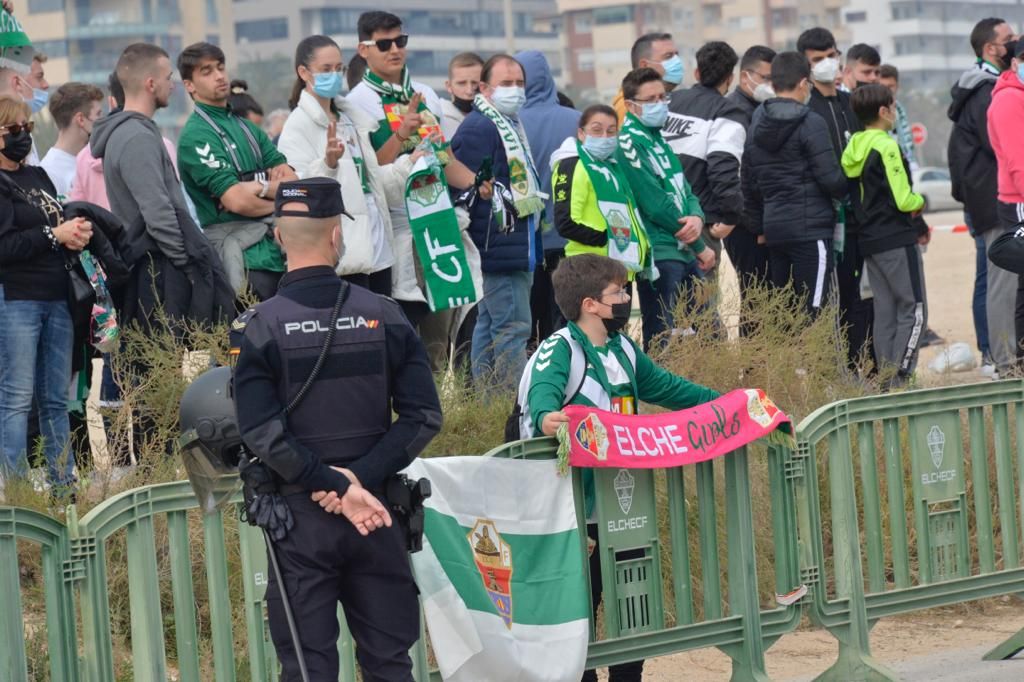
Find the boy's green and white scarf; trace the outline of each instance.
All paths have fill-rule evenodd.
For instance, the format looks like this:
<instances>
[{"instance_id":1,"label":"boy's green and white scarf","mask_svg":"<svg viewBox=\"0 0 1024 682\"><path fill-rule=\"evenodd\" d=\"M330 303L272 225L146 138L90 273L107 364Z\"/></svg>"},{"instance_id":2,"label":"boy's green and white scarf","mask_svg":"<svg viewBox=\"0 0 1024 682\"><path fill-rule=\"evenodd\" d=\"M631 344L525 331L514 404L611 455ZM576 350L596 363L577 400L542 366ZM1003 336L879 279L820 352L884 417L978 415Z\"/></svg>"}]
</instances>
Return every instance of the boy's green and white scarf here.
<instances>
[{"instance_id":1,"label":"boy's green and white scarf","mask_svg":"<svg viewBox=\"0 0 1024 682\"><path fill-rule=\"evenodd\" d=\"M400 84L389 83L367 69L363 76L362 80L369 88L380 96L385 118L374 135L386 132L379 144L383 144L400 126L402 117L406 112L405 105L409 104L416 91L412 84L408 68L403 66ZM436 140L432 145L434 154L443 165L447 165L449 158L447 151L448 143L444 138L439 122L427 106L425 101L421 100L416 112L425 114L423 123L417 132L402 143L401 153L410 153L417 148L425 137L432 137Z\"/></svg>"},{"instance_id":2,"label":"boy's green and white scarf","mask_svg":"<svg viewBox=\"0 0 1024 682\"><path fill-rule=\"evenodd\" d=\"M577 139L578 154L596 194L598 207L606 222L608 234L607 252L609 257L619 261L631 272L638 272L643 270L645 254L641 238L642 224L632 205L633 201L629 184L614 162L602 162L593 158Z\"/></svg>"},{"instance_id":3,"label":"boy's green and white scarf","mask_svg":"<svg viewBox=\"0 0 1024 682\"><path fill-rule=\"evenodd\" d=\"M636 168L641 168L645 160L664 190L670 197L681 213L685 210L686 193L683 168L678 158L660 134L654 135L639 120L633 113L627 112L626 119L619 135L619 146L626 161Z\"/></svg>"},{"instance_id":4,"label":"boy's green and white scarf","mask_svg":"<svg viewBox=\"0 0 1024 682\"><path fill-rule=\"evenodd\" d=\"M428 155L415 163L406 182L405 202L416 251L423 276L427 301L432 311L436 312L465 305L476 301L476 290L463 246L461 233L442 170L439 165L432 164Z\"/></svg>"},{"instance_id":5,"label":"boy's green and white scarf","mask_svg":"<svg viewBox=\"0 0 1024 682\"><path fill-rule=\"evenodd\" d=\"M512 121L499 112L483 95L478 94L474 99L474 104L480 112L495 124L500 135L508 162L509 174L509 184L518 217L522 218L543 212L544 207L544 198L539 190L539 181L533 168L532 158L526 134L521 123Z\"/></svg>"},{"instance_id":6,"label":"boy's green and white scarf","mask_svg":"<svg viewBox=\"0 0 1024 682\"><path fill-rule=\"evenodd\" d=\"M16 18L5 10L0 9L0 68L9 68L26 75L30 70L34 50L31 41Z\"/></svg>"}]
</instances>

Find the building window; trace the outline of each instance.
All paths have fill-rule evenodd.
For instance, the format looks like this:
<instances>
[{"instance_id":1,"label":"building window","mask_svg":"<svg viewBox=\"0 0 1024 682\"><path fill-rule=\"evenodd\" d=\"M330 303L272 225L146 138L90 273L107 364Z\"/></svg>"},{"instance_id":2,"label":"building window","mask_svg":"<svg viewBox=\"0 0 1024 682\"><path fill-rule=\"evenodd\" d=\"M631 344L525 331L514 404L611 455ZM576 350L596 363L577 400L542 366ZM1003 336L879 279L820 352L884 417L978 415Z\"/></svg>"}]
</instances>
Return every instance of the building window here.
<instances>
[{"instance_id":1,"label":"building window","mask_svg":"<svg viewBox=\"0 0 1024 682\"><path fill-rule=\"evenodd\" d=\"M350 34L356 32L358 19L362 12L358 10L351 10L332 8L325 8L320 10L321 16L322 32L325 34Z\"/></svg>"},{"instance_id":2,"label":"building window","mask_svg":"<svg viewBox=\"0 0 1024 682\"><path fill-rule=\"evenodd\" d=\"M256 42L285 39L288 37L288 25L287 18L282 17L262 20L236 22L235 27L236 38L240 41L245 40L252 42Z\"/></svg>"},{"instance_id":3,"label":"building window","mask_svg":"<svg viewBox=\"0 0 1024 682\"><path fill-rule=\"evenodd\" d=\"M41 52L51 58L60 58L68 56L68 42L65 40L53 40L49 41L34 41L33 46L36 52Z\"/></svg>"},{"instance_id":4,"label":"building window","mask_svg":"<svg viewBox=\"0 0 1024 682\"><path fill-rule=\"evenodd\" d=\"M704 5L702 16L704 25L710 26L719 25L722 21L722 6L719 4L712 4L710 5Z\"/></svg>"},{"instance_id":5,"label":"building window","mask_svg":"<svg viewBox=\"0 0 1024 682\"><path fill-rule=\"evenodd\" d=\"M607 25L633 22L634 14L632 5L601 8L593 9L593 20L596 25Z\"/></svg>"},{"instance_id":6,"label":"building window","mask_svg":"<svg viewBox=\"0 0 1024 682\"><path fill-rule=\"evenodd\" d=\"M573 14L573 26L575 34L586 34L591 33L592 25L591 16L589 12L578 12Z\"/></svg>"},{"instance_id":7,"label":"building window","mask_svg":"<svg viewBox=\"0 0 1024 682\"><path fill-rule=\"evenodd\" d=\"M28 10L30 14L63 11L65 10L65 0L29 0L28 5Z\"/></svg>"},{"instance_id":8,"label":"building window","mask_svg":"<svg viewBox=\"0 0 1024 682\"><path fill-rule=\"evenodd\" d=\"M594 65L594 54L592 50L578 50L576 56L577 70L581 72L588 72L593 71Z\"/></svg>"},{"instance_id":9,"label":"building window","mask_svg":"<svg viewBox=\"0 0 1024 682\"><path fill-rule=\"evenodd\" d=\"M867 19L867 11L858 11L856 12L848 12L846 15L846 23L864 23Z\"/></svg>"}]
</instances>

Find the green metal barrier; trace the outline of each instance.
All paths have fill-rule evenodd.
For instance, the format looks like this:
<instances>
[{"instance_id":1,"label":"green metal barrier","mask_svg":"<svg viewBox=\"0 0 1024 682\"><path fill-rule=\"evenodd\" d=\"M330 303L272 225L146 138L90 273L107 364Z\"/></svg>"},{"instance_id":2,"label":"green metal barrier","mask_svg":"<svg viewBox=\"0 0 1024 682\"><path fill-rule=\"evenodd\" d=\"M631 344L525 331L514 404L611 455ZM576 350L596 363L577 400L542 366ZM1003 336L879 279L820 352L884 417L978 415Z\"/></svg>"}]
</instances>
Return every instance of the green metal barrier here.
<instances>
[{"instance_id":1,"label":"green metal barrier","mask_svg":"<svg viewBox=\"0 0 1024 682\"><path fill-rule=\"evenodd\" d=\"M839 659L819 680L896 680L896 675L871 658L868 634L874 622L883 617L948 604L1024 591L1024 571L1020 565L1017 489L1024 486L1024 381L1003 381L884 395L833 403L812 413L797 427L797 493L802 574L812 593L811 617L839 639ZM1024 648L1024 630L986 655L987 659L1007 658ZM1015 440L1010 433L1011 414L1015 423ZM1001 551L997 554L994 539L999 537ZM993 517L993 489L998 515ZM1020 479L1014 478L1014 458Z\"/></svg>"},{"instance_id":2,"label":"green metal barrier","mask_svg":"<svg viewBox=\"0 0 1024 682\"><path fill-rule=\"evenodd\" d=\"M757 594L757 550L755 543L752 503L753 494L770 501L776 592L785 594L799 585L791 454L788 450L769 446L766 459L767 485L754 491L751 481L751 467L746 447L731 453L717 463L707 462L695 466L695 490L687 500L686 481L688 468L667 469L661 476L650 470L595 469L596 512L603 590L605 638L597 640L593 618L587 668L601 667L706 647L718 647L733 659L733 680L767 680L763 652L782 635L799 625L800 606L774 607L774 595ZM551 458L557 446L553 439L535 439L502 446L488 455L527 458ZM661 566L670 566L675 625L667 623ZM574 470L575 497L581 530L585 525L581 471ZM662 546L657 499L664 499L670 549ZM694 577L689 539L695 532L699 549L700 581ZM719 560L723 540L719 535L720 516L724 506L726 569L723 577ZM695 600L702 600L703 618L695 618ZM715 479L723 483L725 498L722 505ZM697 507L696 520L691 517L690 502L695 496ZM761 609L761 602L772 602L773 608Z\"/></svg>"},{"instance_id":3,"label":"green metal barrier","mask_svg":"<svg viewBox=\"0 0 1024 682\"><path fill-rule=\"evenodd\" d=\"M135 681L165 680L173 670L181 680L235 681L239 675L255 682L277 679L277 661L269 639L263 600L269 577L262 533L237 521L238 499L220 514L202 515L187 481L128 490L103 502L79 520L75 507L68 507L67 524L26 509L0 507L0 680L15 682L29 679L23 625L39 615L23 613L19 580L19 554L27 544L41 547L50 679L71 682L109 682L125 676L127 664ZM685 471L607 470L596 474L605 611L605 637L591 644L587 667L597 667L715 645L734 659L734 680L765 680L764 651L781 635L797 627L801 607L762 608L757 591L751 479L746 449L739 449L716 467L711 463L698 465L695 489L687 500ZM769 484L757 492L770 498L778 592L789 591L799 581L790 452L770 447L765 461ZM127 621L132 649L124 664L114 665L112 597L127 601ZM556 450L554 440L539 439L506 445L487 454L501 457L552 458ZM339 647L344 682L357 680L354 644L343 621ZM426 636L411 652L416 682L441 679L429 669ZM662 564L671 570L675 624L669 628L661 577ZM112 593L111 570L127 570L128 595ZM719 527L724 507L727 587L719 565ZM701 578L691 571L690 537L697 533ZM661 533L656 496L664 496L669 528ZM581 476L575 472L578 514L582 517ZM206 609L198 613L196 594L205 585ZM622 550L640 551L641 558L622 559ZM702 600L704 617L695 618L697 598ZM233 632L237 621L245 621L245 634ZM662 548L661 534L667 535L671 549ZM247 652L247 667L235 656ZM697 517L688 508L695 498ZM723 506L717 488L725 488Z\"/></svg>"}]
</instances>

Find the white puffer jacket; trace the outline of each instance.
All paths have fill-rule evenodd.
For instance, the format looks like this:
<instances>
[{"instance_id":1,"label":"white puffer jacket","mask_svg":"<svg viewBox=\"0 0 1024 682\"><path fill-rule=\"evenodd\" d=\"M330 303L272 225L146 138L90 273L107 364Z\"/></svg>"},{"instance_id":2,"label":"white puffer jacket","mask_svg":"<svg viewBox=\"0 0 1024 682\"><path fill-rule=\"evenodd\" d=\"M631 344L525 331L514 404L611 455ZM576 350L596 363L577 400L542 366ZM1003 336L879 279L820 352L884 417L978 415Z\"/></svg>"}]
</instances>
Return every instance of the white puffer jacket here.
<instances>
[{"instance_id":1,"label":"white puffer jacket","mask_svg":"<svg viewBox=\"0 0 1024 682\"><path fill-rule=\"evenodd\" d=\"M346 140L342 124L338 125L338 136L345 142L345 151L335 170L328 167L324 159L327 143L328 116L313 95L303 90L297 106L287 118L277 146L300 178L315 177L333 177L339 182L346 211L355 219L342 218L342 232L345 249L337 269L339 275L375 272L394 265L394 256L374 263L374 238L372 221L351 147L353 141L358 142L366 168L370 188L382 219L389 254L396 253L389 205L403 205L405 183L412 165L408 156L401 157L391 164L380 166L368 136L378 125L363 110L340 97L335 100L336 106L352 123L356 132L355 140Z\"/></svg>"}]
</instances>

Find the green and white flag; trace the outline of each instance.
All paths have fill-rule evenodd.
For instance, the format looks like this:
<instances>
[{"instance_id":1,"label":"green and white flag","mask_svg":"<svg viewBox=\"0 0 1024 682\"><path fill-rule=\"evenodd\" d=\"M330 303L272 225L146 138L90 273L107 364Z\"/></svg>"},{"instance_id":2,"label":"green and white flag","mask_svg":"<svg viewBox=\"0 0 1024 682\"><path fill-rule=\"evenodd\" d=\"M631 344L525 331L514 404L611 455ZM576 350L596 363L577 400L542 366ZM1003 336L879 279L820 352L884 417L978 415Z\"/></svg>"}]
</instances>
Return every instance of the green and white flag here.
<instances>
[{"instance_id":1,"label":"green and white flag","mask_svg":"<svg viewBox=\"0 0 1024 682\"><path fill-rule=\"evenodd\" d=\"M406 182L405 201L417 257L422 270L426 297L431 310L435 312L468 304L477 300L477 293L463 246L458 222L440 166L429 163L426 156L415 162Z\"/></svg>"},{"instance_id":2,"label":"green and white flag","mask_svg":"<svg viewBox=\"0 0 1024 682\"><path fill-rule=\"evenodd\" d=\"M445 682L518 682L523 681L578 682L584 669L589 635L589 590L573 501L571 478L557 476L557 460L517 460L474 456L415 460L405 473L430 479L433 494L426 502L425 538L422 551L411 556L433 650Z\"/></svg>"}]
</instances>

